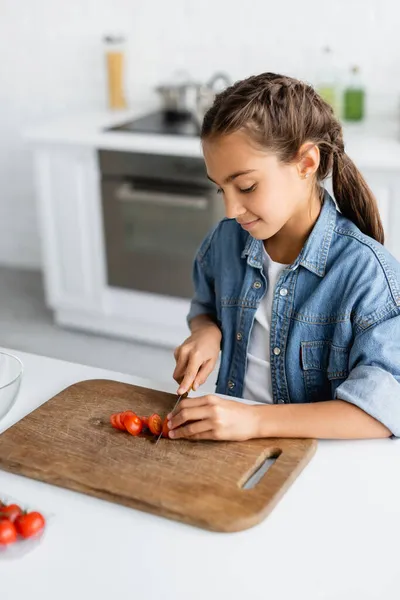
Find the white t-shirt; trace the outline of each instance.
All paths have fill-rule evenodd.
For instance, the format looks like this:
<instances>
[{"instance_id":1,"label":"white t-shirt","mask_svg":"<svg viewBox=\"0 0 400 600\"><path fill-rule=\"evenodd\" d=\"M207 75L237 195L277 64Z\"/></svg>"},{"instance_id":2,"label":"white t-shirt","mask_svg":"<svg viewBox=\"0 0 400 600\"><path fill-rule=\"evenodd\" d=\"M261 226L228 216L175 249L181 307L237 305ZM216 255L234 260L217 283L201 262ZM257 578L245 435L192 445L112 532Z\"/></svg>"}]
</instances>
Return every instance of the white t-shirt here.
<instances>
[{"instance_id":1,"label":"white t-shirt","mask_svg":"<svg viewBox=\"0 0 400 600\"><path fill-rule=\"evenodd\" d=\"M264 271L268 284L267 291L260 303L256 312L248 346L247 359L247 366L244 383L243 398L246 399L266 403L273 403L273 399L270 364L270 327L271 323L273 295L277 281L281 273L288 265L274 262L264 250Z\"/></svg>"}]
</instances>

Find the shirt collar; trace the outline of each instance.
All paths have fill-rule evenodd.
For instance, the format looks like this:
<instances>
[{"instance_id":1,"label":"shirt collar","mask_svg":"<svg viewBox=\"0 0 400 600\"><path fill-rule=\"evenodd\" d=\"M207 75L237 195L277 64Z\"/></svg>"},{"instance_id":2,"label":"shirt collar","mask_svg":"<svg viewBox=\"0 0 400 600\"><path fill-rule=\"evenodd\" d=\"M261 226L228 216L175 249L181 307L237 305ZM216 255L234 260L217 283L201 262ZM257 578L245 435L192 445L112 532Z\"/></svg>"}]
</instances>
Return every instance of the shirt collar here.
<instances>
[{"instance_id":1,"label":"shirt collar","mask_svg":"<svg viewBox=\"0 0 400 600\"><path fill-rule=\"evenodd\" d=\"M299 264L321 277L325 276L326 264L330 246L336 221L336 215L337 209L334 201L328 192L325 189L322 208L312 231L299 255L288 269L294 270ZM242 258L247 257L248 264L254 267L262 268L263 262L263 241L254 238L248 233L246 244L242 254Z\"/></svg>"}]
</instances>

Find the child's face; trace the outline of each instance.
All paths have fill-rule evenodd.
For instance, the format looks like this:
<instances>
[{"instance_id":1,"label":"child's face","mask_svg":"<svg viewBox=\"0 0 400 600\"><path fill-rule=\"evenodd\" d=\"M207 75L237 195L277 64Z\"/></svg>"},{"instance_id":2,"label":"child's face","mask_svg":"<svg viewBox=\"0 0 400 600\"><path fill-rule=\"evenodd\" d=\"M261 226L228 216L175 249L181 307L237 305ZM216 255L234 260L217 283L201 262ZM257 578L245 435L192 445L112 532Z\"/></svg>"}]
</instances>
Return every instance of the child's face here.
<instances>
[{"instance_id":1,"label":"child's face","mask_svg":"<svg viewBox=\"0 0 400 600\"><path fill-rule=\"evenodd\" d=\"M244 133L237 132L212 140L203 140L203 151L209 178L214 181L221 192L225 203L226 216L234 219L255 238L265 240L275 235L288 222L296 217L308 197L309 189L304 180L300 177L301 169L300 163L284 164L273 154L255 148Z\"/></svg>"}]
</instances>

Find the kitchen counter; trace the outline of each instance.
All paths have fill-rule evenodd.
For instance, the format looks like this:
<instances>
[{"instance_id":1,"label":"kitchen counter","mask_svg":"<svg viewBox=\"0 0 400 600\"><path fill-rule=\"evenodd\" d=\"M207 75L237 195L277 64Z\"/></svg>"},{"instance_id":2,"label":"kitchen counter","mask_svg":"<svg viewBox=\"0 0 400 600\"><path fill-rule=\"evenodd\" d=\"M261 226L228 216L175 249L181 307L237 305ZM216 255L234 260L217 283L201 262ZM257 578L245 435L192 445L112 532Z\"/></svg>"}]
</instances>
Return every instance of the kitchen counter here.
<instances>
[{"instance_id":1,"label":"kitchen counter","mask_svg":"<svg viewBox=\"0 0 400 600\"><path fill-rule=\"evenodd\" d=\"M53 120L47 123L30 127L24 132L26 139L35 143L71 145L125 151L167 154L183 156L202 156L201 146L199 137L159 135L104 131L106 128L132 120L152 111L154 107L148 107L118 112L104 111L75 115ZM347 152L361 169L391 170L400 168L400 150L399 123L391 119L376 118L360 123L344 123L344 136Z\"/></svg>"},{"instance_id":2,"label":"kitchen counter","mask_svg":"<svg viewBox=\"0 0 400 600\"><path fill-rule=\"evenodd\" d=\"M332 600L373 600L395 594L398 584L398 540L400 536L400 443L389 439L369 441L320 441L316 455L266 520L256 528L235 534L216 534L0 471L0 491L52 515L45 538L37 548L22 558L11 561L0 560L1 597L5 600L24 600L29 597L51 600L94 598L99 600L128 595L133 598L188 600L215 599ZM80 380L104 378L175 392L174 382L167 384L47 358L11 351L23 360L25 372L18 400L11 411L0 423L0 433L66 387Z\"/></svg>"}]
</instances>

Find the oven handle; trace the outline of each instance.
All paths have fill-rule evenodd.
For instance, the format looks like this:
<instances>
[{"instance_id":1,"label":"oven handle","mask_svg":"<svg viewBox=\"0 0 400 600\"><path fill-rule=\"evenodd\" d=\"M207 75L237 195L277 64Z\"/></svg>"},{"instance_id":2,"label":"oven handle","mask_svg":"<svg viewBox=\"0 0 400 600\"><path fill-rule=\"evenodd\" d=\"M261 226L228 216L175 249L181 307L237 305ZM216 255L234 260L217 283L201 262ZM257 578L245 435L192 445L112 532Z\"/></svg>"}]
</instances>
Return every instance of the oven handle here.
<instances>
[{"instance_id":1,"label":"oven handle","mask_svg":"<svg viewBox=\"0 0 400 600\"><path fill-rule=\"evenodd\" d=\"M185 196L177 194L157 192L152 192L134 188L130 183L123 183L118 188L115 193L116 198L120 201L125 202L141 203L175 207L190 208L198 210L203 210L207 208L209 202L207 198L203 196Z\"/></svg>"}]
</instances>

